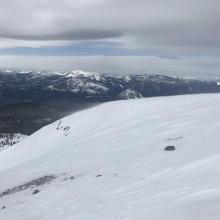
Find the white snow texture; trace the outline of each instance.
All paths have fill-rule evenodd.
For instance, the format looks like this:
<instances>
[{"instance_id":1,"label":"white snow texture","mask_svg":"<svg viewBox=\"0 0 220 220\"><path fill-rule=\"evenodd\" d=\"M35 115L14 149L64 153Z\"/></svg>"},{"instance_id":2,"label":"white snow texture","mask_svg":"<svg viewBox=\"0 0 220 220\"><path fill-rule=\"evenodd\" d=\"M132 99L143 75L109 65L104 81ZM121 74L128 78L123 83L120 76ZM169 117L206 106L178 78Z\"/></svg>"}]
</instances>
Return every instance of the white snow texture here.
<instances>
[{"instance_id":1,"label":"white snow texture","mask_svg":"<svg viewBox=\"0 0 220 220\"><path fill-rule=\"evenodd\" d=\"M162 97L110 102L73 114L42 129L13 147L0 152L0 192L10 189L46 175L55 175L56 179L46 184L4 196L0 198L0 220L127 220L220 220L220 141L219 135L220 127L220 94L210 94L208 95L190 95L167 97ZM176 146L176 151L164 151L165 146ZM35 196L31 193L36 189L40 190Z\"/></svg>"}]
</instances>

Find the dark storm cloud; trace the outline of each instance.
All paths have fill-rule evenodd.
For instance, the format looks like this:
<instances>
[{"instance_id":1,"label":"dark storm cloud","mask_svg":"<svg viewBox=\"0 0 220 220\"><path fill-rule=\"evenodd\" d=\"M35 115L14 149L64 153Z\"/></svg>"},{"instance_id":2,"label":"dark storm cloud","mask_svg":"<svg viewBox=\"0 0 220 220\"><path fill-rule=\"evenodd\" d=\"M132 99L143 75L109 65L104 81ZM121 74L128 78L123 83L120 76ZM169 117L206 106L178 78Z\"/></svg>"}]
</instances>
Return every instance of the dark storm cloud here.
<instances>
[{"instance_id":1,"label":"dark storm cloud","mask_svg":"<svg viewBox=\"0 0 220 220\"><path fill-rule=\"evenodd\" d=\"M114 38L122 36L122 34L120 31L108 30L71 30L67 31L63 31L55 33L39 33L35 34L27 33L5 33L1 35L1 37L13 39L24 40L32 41L30 40L39 41L63 41L68 40L66 41L75 40L93 40L110 38Z\"/></svg>"}]
</instances>

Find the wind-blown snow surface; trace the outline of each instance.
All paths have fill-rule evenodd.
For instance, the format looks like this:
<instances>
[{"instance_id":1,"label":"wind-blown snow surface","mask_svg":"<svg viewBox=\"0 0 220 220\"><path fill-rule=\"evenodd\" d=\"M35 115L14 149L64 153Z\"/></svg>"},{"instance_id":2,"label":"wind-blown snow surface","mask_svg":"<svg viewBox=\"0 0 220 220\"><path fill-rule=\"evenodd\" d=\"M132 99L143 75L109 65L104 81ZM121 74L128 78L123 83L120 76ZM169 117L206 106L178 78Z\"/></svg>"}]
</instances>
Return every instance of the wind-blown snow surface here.
<instances>
[{"instance_id":1,"label":"wind-blown snow surface","mask_svg":"<svg viewBox=\"0 0 220 220\"><path fill-rule=\"evenodd\" d=\"M0 192L43 176L53 174L58 177L50 183L37 187L40 193L32 195L34 188L29 189L0 198L0 207L5 206L0 212L0 220L33 220L46 219L56 220L60 219L71 220L114 220L118 219L135 220L159 220L163 219L176 220L220 220L220 140L219 136L220 126L220 93L210 95L192 95L111 102L86 110L74 114L44 128L15 146L0 153ZM163 149L169 145L174 145L177 151L167 152ZM71 181L69 176L75 176Z\"/></svg>"}]
</instances>

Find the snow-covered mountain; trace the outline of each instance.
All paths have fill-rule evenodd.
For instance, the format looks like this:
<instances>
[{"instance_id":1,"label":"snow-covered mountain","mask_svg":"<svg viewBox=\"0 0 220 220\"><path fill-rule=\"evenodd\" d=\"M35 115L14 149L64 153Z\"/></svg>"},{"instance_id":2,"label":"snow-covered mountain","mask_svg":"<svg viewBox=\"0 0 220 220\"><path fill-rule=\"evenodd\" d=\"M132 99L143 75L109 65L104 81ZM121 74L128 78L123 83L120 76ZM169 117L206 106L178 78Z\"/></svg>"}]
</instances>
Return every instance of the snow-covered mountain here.
<instances>
[{"instance_id":1,"label":"snow-covered mountain","mask_svg":"<svg viewBox=\"0 0 220 220\"><path fill-rule=\"evenodd\" d=\"M126 90L122 92L117 96L118 98L119 99L123 99L121 100L126 99L132 99L143 98L143 96L139 93L133 90L127 89Z\"/></svg>"},{"instance_id":2,"label":"snow-covered mountain","mask_svg":"<svg viewBox=\"0 0 220 220\"><path fill-rule=\"evenodd\" d=\"M5 220L56 220L60 219L77 220L89 220L93 219L112 220L120 219L133 220L159 220L163 219L176 220L220 220L220 178L219 174L220 166L220 141L219 137L220 123L220 94L204 94L164 97L110 102L71 115L43 128L14 147L0 152L0 219Z\"/></svg>"}]
</instances>

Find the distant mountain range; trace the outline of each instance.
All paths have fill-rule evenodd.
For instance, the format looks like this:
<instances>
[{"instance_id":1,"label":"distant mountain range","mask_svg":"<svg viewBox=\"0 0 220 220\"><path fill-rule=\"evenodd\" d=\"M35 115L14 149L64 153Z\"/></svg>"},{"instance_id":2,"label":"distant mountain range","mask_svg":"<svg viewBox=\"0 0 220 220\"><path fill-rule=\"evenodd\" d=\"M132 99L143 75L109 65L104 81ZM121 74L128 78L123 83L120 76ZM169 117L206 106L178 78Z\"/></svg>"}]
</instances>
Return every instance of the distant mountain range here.
<instances>
[{"instance_id":1,"label":"distant mountain range","mask_svg":"<svg viewBox=\"0 0 220 220\"><path fill-rule=\"evenodd\" d=\"M215 80L205 80L180 78L158 75L127 75L119 76L107 75L90 72L85 72L78 70L70 72L30 72L24 71L20 72L12 71L0 71L0 101L1 105L18 103L23 102L33 102L48 103L66 100L94 101L98 101L98 102L123 99L158 96L162 96L197 93L213 93L220 92L220 83Z\"/></svg>"}]
</instances>

